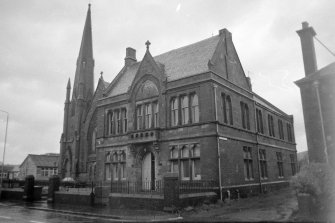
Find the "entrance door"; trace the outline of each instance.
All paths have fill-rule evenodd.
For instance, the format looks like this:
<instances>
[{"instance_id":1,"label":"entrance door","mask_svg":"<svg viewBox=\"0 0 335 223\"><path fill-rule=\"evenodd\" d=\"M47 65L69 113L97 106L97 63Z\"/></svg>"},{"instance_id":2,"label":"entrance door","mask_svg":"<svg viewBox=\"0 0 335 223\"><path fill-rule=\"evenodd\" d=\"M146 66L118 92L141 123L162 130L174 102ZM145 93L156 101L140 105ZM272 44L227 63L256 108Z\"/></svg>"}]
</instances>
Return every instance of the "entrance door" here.
<instances>
[{"instance_id":1,"label":"entrance door","mask_svg":"<svg viewBox=\"0 0 335 223\"><path fill-rule=\"evenodd\" d=\"M154 154L150 152L145 155L142 161L142 188L145 190L153 190L155 189L154 184L155 186L155 158Z\"/></svg>"}]
</instances>

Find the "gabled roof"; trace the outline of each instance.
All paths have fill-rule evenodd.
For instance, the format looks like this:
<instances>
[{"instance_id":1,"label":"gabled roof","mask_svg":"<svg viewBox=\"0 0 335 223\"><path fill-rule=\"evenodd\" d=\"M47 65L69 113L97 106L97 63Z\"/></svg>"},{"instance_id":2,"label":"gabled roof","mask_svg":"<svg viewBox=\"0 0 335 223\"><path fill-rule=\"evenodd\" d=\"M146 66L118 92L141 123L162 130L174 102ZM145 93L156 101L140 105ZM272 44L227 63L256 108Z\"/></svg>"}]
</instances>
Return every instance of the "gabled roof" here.
<instances>
[{"instance_id":1,"label":"gabled roof","mask_svg":"<svg viewBox=\"0 0 335 223\"><path fill-rule=\"evenodd\" d=\"M199 42L176 49L170 51L157 56L153 57L156 62L164 65L165 69L165 73L167 77L168 81L172 81L193 75L208 71L208 62L212 57L219 42L221 36L217 35L204 40ZM138 70L139 66L141 62L137 62L121 71L120 77L116 82L108 95L114 96L126 93L131 85L133 81Z\"/></svg>"},{"instance_id":2,"label":"gabled roof","mask_svg":"<svg viewBox=\"0 0 335 223\"><path fill-rule=\"evenodd\" d=\"M45 167L56 167L58 166L59 158L59 154L46 154L40 155L32 154L28 154L27 158L24 161L21 165L27 160L28 156L36 166Z\"/></svg>"},{"instance_id":3,"label":"gabled roof","mask_svg":"<svg viewBox=\"0 0 335 223\"><path fill-rule=\"evenodd\" d=\"M295 83L297 84L309 82L320 79L327 76L332 75L335 77L335 62L332 63L315 72L301 79L296 81Z\"/></svg>"}]
</instances>

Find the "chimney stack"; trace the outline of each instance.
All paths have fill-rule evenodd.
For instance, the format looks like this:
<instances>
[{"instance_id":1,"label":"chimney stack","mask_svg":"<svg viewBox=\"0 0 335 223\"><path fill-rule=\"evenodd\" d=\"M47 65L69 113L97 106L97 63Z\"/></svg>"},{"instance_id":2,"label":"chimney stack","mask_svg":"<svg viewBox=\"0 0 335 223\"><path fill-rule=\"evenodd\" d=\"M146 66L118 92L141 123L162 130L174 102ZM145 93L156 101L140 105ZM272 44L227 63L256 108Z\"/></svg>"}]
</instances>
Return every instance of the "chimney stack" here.
<instances>
[{"instance_id":1,"label":"chimney stack","mask_svg":"<svg viewBox=\"0 0 335 223\"><path fill-rule=\"evenodd\" d=\"M311 28L307 22L303 22L302 25L302 29L297 31L298 34L301 40L301 43L303 58L305 72L305 76L307 76L317 71L317 64L313 37L317 34L316 33L313 28L312 26Z\"/></svg>"},{"instance_id":2,"label":"chimney stack","mask_svg":"<svg viewBox=\"0 0 335 223\"><path fill-rule=\"evenodd\" d=\"M129 47L127 48L126 49L125 65L125 66L129 66L135 63L136 61L137 63L136 56L136 50L130 47Z\"/></svg>"}]
</instances>

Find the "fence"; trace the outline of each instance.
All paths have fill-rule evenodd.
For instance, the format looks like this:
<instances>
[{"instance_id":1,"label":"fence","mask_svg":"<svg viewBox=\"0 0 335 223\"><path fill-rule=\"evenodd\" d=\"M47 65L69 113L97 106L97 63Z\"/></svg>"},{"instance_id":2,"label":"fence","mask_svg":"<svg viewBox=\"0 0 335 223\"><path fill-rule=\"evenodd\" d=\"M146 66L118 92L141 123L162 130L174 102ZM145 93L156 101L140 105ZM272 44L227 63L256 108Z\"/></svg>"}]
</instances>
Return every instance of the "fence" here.
<instances>
[{"instance_id":1,"label":"fence","mask_svg":"<svg viewBox=\"0 0 335 223\"><path fill-rule=\"evenodd\" d=\"M194 193L209 192L213 192L217 190L218 189L218 185L216 181L208 180L196 180L194 181L180 181L179 184L179 193L182 194Z\"/></svg>"},{"instance_id":2,"label":"fence","mask_svg":"<svg viewBox=\"0 0 335 223\"><path fill-rule=\"evenodd\" d=\"M114 193L125 193L129 194L142 193L149 193L147 194L156 193L162 193L163 191L163 184L162 180L156 180L154 181L144 181L140 182L132 181L120 181L112 182L111 185L111 192Z\"/></svg>"}]
</instances>

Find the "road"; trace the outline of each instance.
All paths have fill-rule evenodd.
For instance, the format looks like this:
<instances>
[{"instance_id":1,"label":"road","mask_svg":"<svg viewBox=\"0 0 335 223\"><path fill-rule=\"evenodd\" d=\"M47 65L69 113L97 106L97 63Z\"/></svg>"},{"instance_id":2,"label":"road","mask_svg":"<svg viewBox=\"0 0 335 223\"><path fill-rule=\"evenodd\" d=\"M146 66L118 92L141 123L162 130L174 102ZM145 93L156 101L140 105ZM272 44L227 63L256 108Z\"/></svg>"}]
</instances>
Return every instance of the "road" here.
<instances>
[{"instance_id":1,"label":"road","mask_svg":"<svg viewBox=\"0 0 335 223\"><path fill-rule=\"evenodd\" d=\"M23 223L63 223L67 222L72 223L95 223L100 222L104 223L111 222L122 222L125 220L113 219L107 219L95 217L85 216L81 216L70 214L43 211L41 210L35 210L24 207L13 205L4 204L0 203L0 223L12 223L16 222Z\"/></svg>"}]
</instances>

